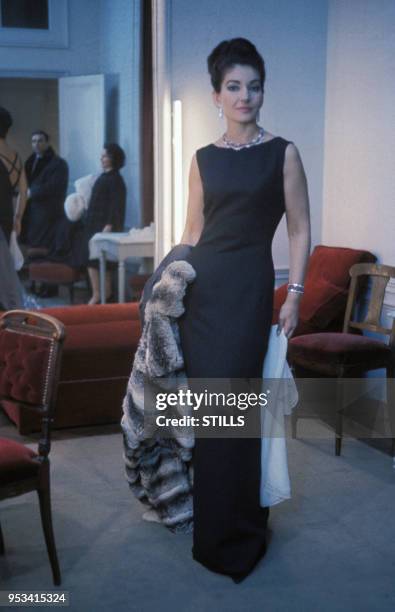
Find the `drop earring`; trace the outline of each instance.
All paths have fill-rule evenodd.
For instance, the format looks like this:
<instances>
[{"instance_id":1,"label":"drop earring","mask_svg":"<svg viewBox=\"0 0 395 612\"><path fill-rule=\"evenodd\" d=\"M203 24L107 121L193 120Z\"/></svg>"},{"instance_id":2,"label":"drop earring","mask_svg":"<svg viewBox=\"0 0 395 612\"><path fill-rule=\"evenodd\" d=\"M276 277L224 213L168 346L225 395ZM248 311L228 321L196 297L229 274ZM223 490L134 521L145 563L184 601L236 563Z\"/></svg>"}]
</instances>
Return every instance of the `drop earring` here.
<instances>
[{"instance_id":1,"label":"drop earring","mask_svg":"<svg viewBox=\"0 0 395 612\"><path fill-rule=\"evenodd\" d=\"M223 118L223 109L221 105L218 110L218 114L219 118Z\"/></svg>"}]
</instances>

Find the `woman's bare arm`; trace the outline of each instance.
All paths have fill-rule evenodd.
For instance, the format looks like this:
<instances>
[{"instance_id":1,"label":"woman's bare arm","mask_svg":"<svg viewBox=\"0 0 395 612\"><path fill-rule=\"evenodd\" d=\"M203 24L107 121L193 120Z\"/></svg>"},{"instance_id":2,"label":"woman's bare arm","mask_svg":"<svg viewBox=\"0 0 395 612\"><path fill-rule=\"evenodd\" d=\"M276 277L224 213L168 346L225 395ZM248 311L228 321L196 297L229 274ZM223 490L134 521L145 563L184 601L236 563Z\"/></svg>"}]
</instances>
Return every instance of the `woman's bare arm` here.
<instances>
[{"instance_id":1,"label":"woman's bare arm","mask_svg":"<svg viewBox=\"0 0 395 612\"><path fill-rule=\"evenodd\" d=\"M284 164L284 188L287 228L289 240L289 257L290 261L289 276L289 283L296 283L303 284L311 247L311 235L309 202L307 182L299 152L294 144L290 143L286 148ZM279 314L279 328L284 327L284 333L290 338L297 323L299 302L302 294L292 292L288 292L287 297Z\"/></svg>"},{"instance_id":2,"label":"woman's bare arm","mask_svg":"<svg viewBox=\"0 0 395 612\"><path fill-rule=\"evenodd\" d=\"M203 188L195 153L192 159L189 177L189 188L187 212L185 226L180 242L184 244L189 244L193 246L198 242L204 225L203 204Z\"/></svg>"},{"instance_id":3,"label":"woman's bare arm","mask_svg":"<svg viewBox=\"0 0 395 612\"><path fill-rule=\"evenodd\" d=\"M284 188L287 226L289 241L290 260L289 279L290 283L303 283L311 246L311 236L309 202L307 182L302 162L298 150L295 145L291 143L286 150L284 165Z\"/></svg>"},{"instance_id":4,"label":"woman's bare arm","mask_svg":"<svg viewBox=\"0 0 395 612\"><path fill-rule=\"evenodd\" d=\"M18 194L16 202L16 207L14 219L14 228L18 236L21 230L21 223L26 206L27 198L27 190L28 190L26 177L24 168L22 167L21 172L17 186L18 188Z\"/></svg>"}]
</instances>

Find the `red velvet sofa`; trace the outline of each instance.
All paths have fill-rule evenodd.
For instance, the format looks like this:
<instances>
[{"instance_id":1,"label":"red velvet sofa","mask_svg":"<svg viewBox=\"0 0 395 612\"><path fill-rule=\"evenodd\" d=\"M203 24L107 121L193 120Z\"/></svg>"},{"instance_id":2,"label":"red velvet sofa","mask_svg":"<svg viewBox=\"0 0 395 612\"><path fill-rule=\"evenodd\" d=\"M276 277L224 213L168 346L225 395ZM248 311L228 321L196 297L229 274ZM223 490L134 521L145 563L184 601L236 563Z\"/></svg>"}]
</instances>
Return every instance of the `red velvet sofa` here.
<instances>
[{"instance_id":1,"label":"red velvet sofa","mask_svg":"<svg viewBox=\"0 0 395 612\"><path fill-rule=\"evenodd\" d=\"M124 304L86 305L42 309L42 312L50 314L64 323L66 327L66 337L63 354L54 427L62 428L120 422L122 414L122 403L141 331L137 301ZM377 259L373 254L362 250L317 245L310 257L305 282L305 293L300 304L300 319L293 336L320 331L341 331L350 279L348 270L356 262L373 262ZM39 430L39 420L35 414L27 416L26 411L20 412L17 407L4 404L4 410L17 426L20 433L25 434ZM273 324L277 323L279 311L287 295L287 283L275 290L274 301Z\"/></svg>"},{"instance_id":2,"label":"red velvet sofa","mask_svg":"<svg viewBox=\"0 0 395 612\"><path fill-rule=\"evenodd\" d=\"M89 305L47 308L39 311L52 315L65 324L66 332L58 391L54 428L94 425L119 422L122 415L122 403L141 331L137 302L122 304ZM34 413L28 414L17 407L3 402L3 407L6 413L17 426L20 433L25 435L40 429L40 421Z\"/></svg>"}]
</instances>

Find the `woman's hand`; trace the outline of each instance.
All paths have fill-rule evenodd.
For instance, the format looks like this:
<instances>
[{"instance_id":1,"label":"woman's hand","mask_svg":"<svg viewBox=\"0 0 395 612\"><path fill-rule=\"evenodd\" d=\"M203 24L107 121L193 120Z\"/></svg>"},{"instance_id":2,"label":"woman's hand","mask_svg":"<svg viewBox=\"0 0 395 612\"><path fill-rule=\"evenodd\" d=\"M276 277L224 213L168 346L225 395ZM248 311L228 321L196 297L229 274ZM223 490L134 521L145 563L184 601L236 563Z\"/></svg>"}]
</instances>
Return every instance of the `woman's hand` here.
<instances>
[{"instance_id":1,"label":"woman's hand","mask_svg":"<svg viewBox=\"0 0 395 612\"><path fill-rule=\"evenodd\" d=\"M19 217L15 217L14 220L13 229L16 233L17 236L19 236L21 232L21 221Z\"/></svg>"},{"instance_id":2,"label":"woman's hand","mask_svg":"<svg viewBox=\"0 0 395 612\"><path fill-rule=\"evenodd\" d=\"M282 328L288 340L290 339L298 323L299 309L300 295L290 292L287 297L280 310L279 314L279 318L277 330L277 334L280 335Z\"/></svg>"}]
</instances>

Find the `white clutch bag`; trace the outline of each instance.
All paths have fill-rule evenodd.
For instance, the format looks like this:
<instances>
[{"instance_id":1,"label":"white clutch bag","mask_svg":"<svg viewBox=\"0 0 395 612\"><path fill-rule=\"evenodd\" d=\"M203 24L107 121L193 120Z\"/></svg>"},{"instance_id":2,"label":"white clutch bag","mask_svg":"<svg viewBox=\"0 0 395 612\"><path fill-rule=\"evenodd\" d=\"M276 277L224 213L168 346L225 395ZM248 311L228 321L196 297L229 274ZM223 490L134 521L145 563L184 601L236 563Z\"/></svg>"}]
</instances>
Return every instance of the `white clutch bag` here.
<instances>
[{"instance_id":1,"label":"white clutch bag","mask_svg":"<svg viewBox=\"0 0 395 612\"><path fill-rule=\"evenodd\" d=\"M297 387L286 359L288 340L283 331L277 336L277 325L272 325L262 373L263 380L263 391L270 390L267 406L261 408L261 473L260 502L261 506L271 506L291 497L291 493L287 459L286 437L284 415L290 415L298 400Z\"/></svg>"}]
</instances>

